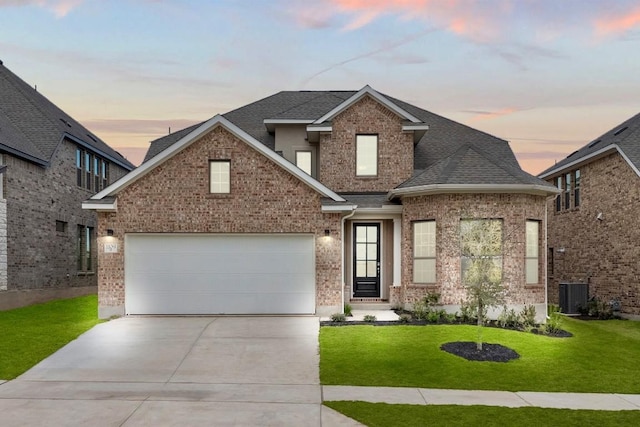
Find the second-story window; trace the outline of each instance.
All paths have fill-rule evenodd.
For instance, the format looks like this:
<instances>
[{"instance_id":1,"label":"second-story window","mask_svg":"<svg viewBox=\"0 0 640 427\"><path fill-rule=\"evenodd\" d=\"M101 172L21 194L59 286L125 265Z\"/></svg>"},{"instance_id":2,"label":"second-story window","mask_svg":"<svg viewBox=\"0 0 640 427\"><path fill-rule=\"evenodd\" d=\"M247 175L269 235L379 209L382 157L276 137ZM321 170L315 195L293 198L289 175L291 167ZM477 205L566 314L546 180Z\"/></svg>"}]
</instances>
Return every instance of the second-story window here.
<instances>
[{"instance_id":1,"label":"second-story window","mask_svg":"<svg viewBox=\"0 0 640 427\"><path fill-rule=\"evenodd\" d=\"M312 173L312 155L311 151L296 151L295 155L296 157L295 162L296 160L296 166L303 170L303 171L309 175L313 174Z\"/></svg>"},{"instance_id":2,"label":"second-story window","mask_svg":"<svg viewBox=\"0 0 640 427\"><path fill-rule=\"evenodd\" d=\"M85 163L86 177L85 184L87 189L91 190L92 186L92 172L91 174L92 166L92 156L89 152L85 152Z\"/></svg>"},{"instance_id":3,"label":"second-story window","mask_svg":"<svg viewBox=\"0 0 640 427\"><path fill-rule=\"evenodd\" d=\"M580 204L580 179L581 177L580 170L578 169L574 171L574 207L578 207Z\"/></svg>"},{"instance_id":4,"label":"second-story window","mask_svg":"<svg viewBox=\"0 0 640 427\"><path fill-rule=\"evenodd\" d=\"M377 176L378 145L378 135L356 135L356 176Z\"/></svg>"},{"instance_id":5,"label":"second-story window","mask_svg":"<svg viewBox=\"0 0 640 427\"><path fill-rule=\"evenodd\" d=\"M77 185L81 187L83 186L83 152L80 148L76 148L76 163L77 181Z\"/></svg>"},{"instance_id":6,"label":"second-story window","mask_svg":"<svg viewBox=\"0 0 640 427\"><path fill-rule=\"evenodd\" d=\"M109 173L108 167L108 163L104 160L102 160L102 166L101 170L102 180L102 188L106 188L108 184L108 171Z\"/></svg>"},{"instance_id":7,"label":"second-story window","mask_svg":"<svg viewBox=\"0 0 640 427\"><path fill-rule=\"evenodd\" d=\"M566 209L570 209L570 204L571 184L571 173L567 173L565 176L565 185L564 204L564 208Z\"/></svg>"},{"instance_id":8,"label":"second-story window","mask_svg":"<svg viewBox=\"0 0 640 427\"><path fill-rule=\"evenodd\" d=\"M558 212L562 210L562 197L559 193L556 198L556 211ZM563 188L562 183L562 177L560 176L556 178L556 186L561 192Z\"/></svg>"}]
</instances>

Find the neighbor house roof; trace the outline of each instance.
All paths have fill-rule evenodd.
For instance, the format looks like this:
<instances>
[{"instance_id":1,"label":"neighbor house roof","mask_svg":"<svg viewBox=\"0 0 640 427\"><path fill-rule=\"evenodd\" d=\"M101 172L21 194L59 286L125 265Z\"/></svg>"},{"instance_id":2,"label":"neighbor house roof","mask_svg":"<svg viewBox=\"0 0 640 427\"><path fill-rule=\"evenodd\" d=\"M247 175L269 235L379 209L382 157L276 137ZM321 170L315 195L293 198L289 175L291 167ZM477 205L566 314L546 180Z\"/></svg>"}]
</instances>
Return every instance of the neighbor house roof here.
<instances>
[{"instance_id":1,"label":"neighbor house roof","mask_svg":"<svg viewBox=\"0 0 640 427\"><path fill-rule=\"evenodd\" d=\"M56 149L63 139L67 138L128 170L132 170L134 165L62 110L4 66L0 60L0 150L44 166L48 165L51 160Z\"/></svg>"},{"instance_id":2,"label":"neighbor house roof","mask_svg":"<svg viewBox=\"0 0 640 427\"><path fill-rule=\"evenodd\" d=\"M577 167L582 164L587 163L611 152L617 151L628 163L633 170L640 176L640 113L639 113L605 133L569 155L564 159L539 174L539 178L546 178L563 172L563 171Z\"/></svg>"}]
</instances>

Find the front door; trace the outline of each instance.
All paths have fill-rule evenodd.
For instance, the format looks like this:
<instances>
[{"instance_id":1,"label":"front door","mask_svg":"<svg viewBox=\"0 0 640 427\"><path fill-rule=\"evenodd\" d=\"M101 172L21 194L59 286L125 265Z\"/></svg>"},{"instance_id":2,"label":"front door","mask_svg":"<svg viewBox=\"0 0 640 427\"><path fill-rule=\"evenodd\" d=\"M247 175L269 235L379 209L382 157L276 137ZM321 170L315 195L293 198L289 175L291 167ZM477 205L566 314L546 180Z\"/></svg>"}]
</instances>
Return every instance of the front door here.
<instances>
[{"instance_id":1,"label":"front door","mask_svg":"<svg viewBox=\"0 0 640 427\"><path fill-rule=\"evenodd\" d=\"M353 257L354 261L353 269L354 273L354 279L353 283L354 297L361 297L380 298L380 224L362 223L354 223L353 227L354 231L353 245L354 251Z\"/></svg>"}]
</instances>

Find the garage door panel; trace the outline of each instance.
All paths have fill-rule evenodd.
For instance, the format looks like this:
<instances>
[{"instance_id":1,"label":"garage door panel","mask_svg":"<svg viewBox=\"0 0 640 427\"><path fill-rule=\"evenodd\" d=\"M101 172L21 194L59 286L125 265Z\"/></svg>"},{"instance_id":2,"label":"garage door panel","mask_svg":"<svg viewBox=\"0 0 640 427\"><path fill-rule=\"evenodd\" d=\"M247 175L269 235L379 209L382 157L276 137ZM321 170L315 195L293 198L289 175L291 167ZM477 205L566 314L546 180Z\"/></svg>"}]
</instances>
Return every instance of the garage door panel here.
<instances>
[{"instance_id":1,"label":"garage door panel","mask_svg":"<svg viewBox=\"0 0 640 427\"><path fill-rule=\"evenodd\" d=\"M134 234L125 236L125 306L128 314L304 314L315 313L315 269L314 238L310 235L236 235L168 234L156 235Z\"/></svg>"}]
</instances>

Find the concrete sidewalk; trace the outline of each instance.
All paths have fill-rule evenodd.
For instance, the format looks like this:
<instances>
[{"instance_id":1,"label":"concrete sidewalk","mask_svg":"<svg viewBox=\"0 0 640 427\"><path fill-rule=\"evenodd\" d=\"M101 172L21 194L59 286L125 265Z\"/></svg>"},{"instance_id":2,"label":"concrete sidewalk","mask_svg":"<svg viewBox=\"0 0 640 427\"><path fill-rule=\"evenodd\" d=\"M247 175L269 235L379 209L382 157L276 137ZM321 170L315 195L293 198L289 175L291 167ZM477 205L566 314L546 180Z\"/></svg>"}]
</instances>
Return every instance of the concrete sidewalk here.
<instances>
[{"instance_id":1,"label":"concrete sidewalk","mask_svg":"<svg viewBox=\"0 0 640 427\"><path fill-rule=\"evenodd\" d=\"M347 400L395 404L430 405L478 405L512 407L532 407L570 409L610 410L614 411L623 410L640 410L640 395L633 394L569 393L535 392L516 392L473 390L429 389L417 388L383 387L332 386L323 386L323 401L343 401Z\"/></svg>"}]
</instances>

